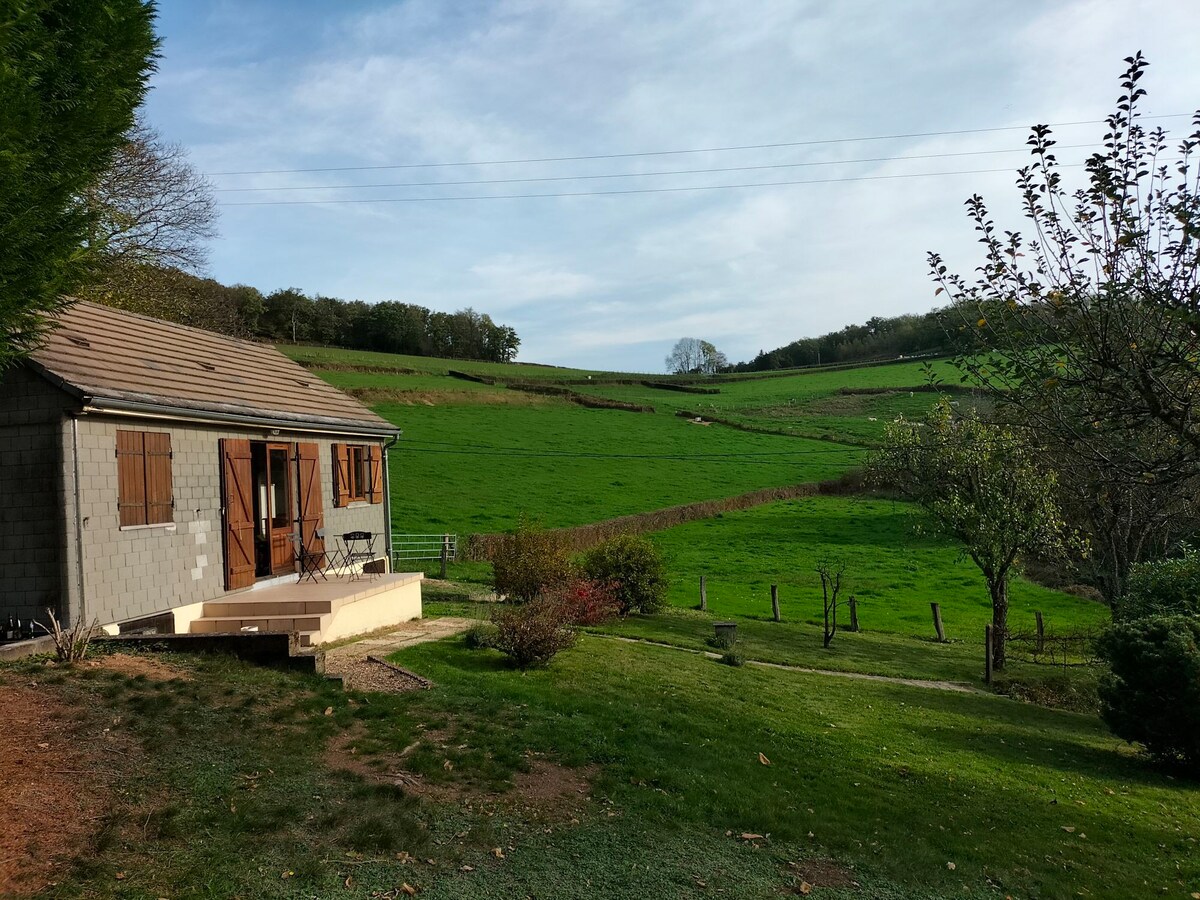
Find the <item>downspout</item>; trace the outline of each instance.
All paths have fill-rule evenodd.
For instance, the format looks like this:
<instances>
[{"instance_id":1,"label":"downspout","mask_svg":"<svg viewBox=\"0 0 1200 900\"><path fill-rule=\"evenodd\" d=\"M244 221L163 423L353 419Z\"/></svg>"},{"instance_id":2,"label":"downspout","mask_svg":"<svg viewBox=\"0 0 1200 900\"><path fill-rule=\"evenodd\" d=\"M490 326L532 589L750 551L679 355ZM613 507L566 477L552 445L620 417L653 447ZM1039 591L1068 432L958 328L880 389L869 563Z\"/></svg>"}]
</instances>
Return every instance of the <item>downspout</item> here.
<instances>
[{"instance_id":1,"label":"downspout","mask_svg":"<svg viewBox=\"0 0 1200 900\"><path fill-rule=\"evenodd\" d=\"M72 415L71 419L72 441L73 486L74 499L77 582L79 597L79 622L86 622L86 601L84 557L83 522L81 503L81 477L79 451L78 418Z\"/></svg>"},{"instance_id":2,"label":"downspout","mask_svg":"<svg viewBox=\"0 0 1200 900\"><path fill-rule=\"evenodd\" d=\"M383 479L385 526L385 549L388 571L392 571L393 563L393 557L390 487L390 476L389 451L400 439L402 432L396 432L383 447Z\"/></svg>"}]
</instances>

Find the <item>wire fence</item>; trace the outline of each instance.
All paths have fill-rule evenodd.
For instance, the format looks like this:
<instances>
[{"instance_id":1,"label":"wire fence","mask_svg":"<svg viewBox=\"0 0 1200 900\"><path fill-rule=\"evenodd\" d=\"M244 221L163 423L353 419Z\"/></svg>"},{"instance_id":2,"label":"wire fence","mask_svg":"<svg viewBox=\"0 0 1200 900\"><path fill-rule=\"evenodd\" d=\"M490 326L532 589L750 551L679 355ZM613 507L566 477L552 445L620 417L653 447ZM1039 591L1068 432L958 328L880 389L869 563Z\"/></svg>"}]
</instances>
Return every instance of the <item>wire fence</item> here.
<instances>
[{"instance_id":1,"label":"wire fence","mask_svg":"<svg viewBox=\"0 0 1200 900\"><path fill-rule=\"evenodd\" d=\"M1100 629L1081 628L1070 630L1050 630L1026 632L1009 632L1006 643L1006 652L1009 659L1036 665L1054 666L1062 668L1094 666L1098 664L1097 643L1101 633Z\"/></svg>"}]
</instances>

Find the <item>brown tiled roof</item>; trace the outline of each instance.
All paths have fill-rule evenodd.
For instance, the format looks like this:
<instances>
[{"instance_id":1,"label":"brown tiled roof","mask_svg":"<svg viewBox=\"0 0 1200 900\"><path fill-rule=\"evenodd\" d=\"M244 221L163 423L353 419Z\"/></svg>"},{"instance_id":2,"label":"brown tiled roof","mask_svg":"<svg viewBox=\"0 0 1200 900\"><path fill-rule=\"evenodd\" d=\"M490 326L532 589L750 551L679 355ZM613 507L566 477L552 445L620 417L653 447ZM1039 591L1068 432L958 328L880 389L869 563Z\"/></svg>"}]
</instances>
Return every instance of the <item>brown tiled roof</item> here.
<instances>
[{"instance_id":1,"label":"brown tiled roof","mask_svg":"<svg viewBox=\"0 0 1200 900\"><path fill-rule=\"evenodd\" d=\"M204 412L346 427L361 427L372 432L396 431L395 427L347 394L331 386L268 345L233 338L88 302L80 301L59 314L42 347L31 355L33 366L65 389L88 398L173 408L182 414Z\"/></svg>"}]
</instances>

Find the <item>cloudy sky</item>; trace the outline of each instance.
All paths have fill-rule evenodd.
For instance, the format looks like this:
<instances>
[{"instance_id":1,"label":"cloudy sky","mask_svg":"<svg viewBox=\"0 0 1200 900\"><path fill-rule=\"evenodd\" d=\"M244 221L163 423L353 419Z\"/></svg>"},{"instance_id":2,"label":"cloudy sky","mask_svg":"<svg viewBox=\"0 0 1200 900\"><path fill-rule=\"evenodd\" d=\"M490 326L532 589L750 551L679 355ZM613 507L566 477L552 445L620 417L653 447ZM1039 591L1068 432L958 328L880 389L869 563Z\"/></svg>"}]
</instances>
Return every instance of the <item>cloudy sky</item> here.
<instances>
[{"instance_id":1,"label":"cloudy sky","mask_svg":"<svg viewBox=\"0 0 1200 900\"><path fill-rule=\"evenodd\" d=\"M935 248L964 270L978 261L961 202L975 190L988 197L1003 222L1017 224L1011 171L1022 164L1028 124L1094 122L1111 110L1123 57L1140 48L1149 59L1147 116L1187 113L1200 106L1200 67L1195 64L1200 5L1192 0L986 0L689 0L496 0L355 0L163 0L159 24L164 53L147 117L168 138L180 142L219 189L221 235L211 249L211 274L219 280L374 301L394 298L448 311L470 305L519 330L523 360L656 372L674 340L685 335L711 340L733 360L876 315L926 311L935 305L924 253ZM1063 161L1079 162L1100 139L1101 125L1056 128ZM1156 122L1179 134L1186 117Z\"/></svg>"}]
</instances>

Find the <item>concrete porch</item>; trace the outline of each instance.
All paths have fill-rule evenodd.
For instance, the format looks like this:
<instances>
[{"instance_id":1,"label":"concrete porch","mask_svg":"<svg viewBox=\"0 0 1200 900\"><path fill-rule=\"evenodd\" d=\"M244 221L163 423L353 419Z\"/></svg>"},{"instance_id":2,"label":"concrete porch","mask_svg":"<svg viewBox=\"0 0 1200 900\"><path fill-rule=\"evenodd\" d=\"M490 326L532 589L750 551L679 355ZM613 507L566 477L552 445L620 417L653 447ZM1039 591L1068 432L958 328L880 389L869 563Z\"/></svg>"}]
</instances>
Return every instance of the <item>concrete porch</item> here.
<instances>
[{"instance_id":1,"label":"concrete porch","mask_svg":"<svg viewBox=\"0 0 1200 900\"><path fill-rule=\"evenodd\" d=\"M190 622L190 633L234 633L246 628L256 628L261 632L297 632L301 647L312 647L421 617L421 573L391 573L353 580L345 576L330 576L327 581L294 581L230 595L204 604L201 616Z\"/></svg>"}]
</instances>

